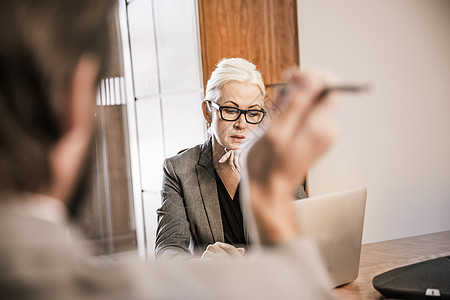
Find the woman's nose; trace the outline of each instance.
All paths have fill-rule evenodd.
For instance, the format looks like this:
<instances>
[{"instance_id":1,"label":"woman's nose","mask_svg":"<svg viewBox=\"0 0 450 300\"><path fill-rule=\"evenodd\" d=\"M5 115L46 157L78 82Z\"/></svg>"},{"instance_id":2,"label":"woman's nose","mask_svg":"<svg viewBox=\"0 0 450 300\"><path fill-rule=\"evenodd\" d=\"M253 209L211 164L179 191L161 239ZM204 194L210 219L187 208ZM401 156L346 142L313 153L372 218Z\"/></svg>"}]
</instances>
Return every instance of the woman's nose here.
<instances>
[{"instance_id":1,"label":"woman's nose","mask_svg":"<svg viewBox=\"0 0 450 300\"><path fill-rule=\"evenodd\" d=\"M242 113L238 119L234 123L234 127L237 129L245 129L247 127L247 123L245 117L246 116Z\"/></svg>"}]
</instances>

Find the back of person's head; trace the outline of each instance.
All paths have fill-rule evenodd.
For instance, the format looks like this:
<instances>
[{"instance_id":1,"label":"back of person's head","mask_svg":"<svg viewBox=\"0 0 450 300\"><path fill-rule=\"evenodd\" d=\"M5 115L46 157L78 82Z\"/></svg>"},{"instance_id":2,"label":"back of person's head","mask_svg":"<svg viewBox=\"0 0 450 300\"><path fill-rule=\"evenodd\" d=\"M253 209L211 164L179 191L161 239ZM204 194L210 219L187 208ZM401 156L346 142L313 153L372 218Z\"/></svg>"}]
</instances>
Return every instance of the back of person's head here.
<instances>
[{"instance_id":1,"label":"back of person's head","mask_svg":"<svg viewBox=\"0 0 450 300\"><path fill-rule=\"evenodd\" d=\"M0 35L0 193L13 191L24 191L35 192L47 187L52 179L49 154L52 147L64 134L69 106L67 96L74 71L81 57L88 54L100 62L100 76L104 71L108 55L109 42L108 23L108 12L113 8L114 0L20 0L18 1L0 1L0 27L2 31Z\"/></svg>"},{"instance_id":2,"label":"back of person's head","mask_svg":"<svg viewBox=\"0 0 450 300\"><path fill-rule=\"evenodd\" d=\"M265 89L261 74L256 68L256 66L250 62L242 58L230 58L226 59L222 59L217 65L216 68L212 73L210 78L207 83L205 94L205 100L217 102L221 95L221 90L224 85L232 81L238 81L238 82L255 84L259 87L262 96L265 97Z\"/></svg>"}]
</instances>

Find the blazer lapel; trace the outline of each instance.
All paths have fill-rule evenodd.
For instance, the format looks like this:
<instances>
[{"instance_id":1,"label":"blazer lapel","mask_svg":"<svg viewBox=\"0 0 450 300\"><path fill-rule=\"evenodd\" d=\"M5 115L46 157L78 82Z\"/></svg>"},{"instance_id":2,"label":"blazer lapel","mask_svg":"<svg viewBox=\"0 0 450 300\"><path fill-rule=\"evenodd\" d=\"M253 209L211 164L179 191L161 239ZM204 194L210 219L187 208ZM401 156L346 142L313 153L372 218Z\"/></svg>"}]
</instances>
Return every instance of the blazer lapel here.
<instances>
[{"instance_id":1,"label":"blazer lapel","mask_svg":"<svg viewBox=\"0 0 450 300\"><path fill-rule=\"evenodd\" d=\"M212 159L212 141L210 137L203 145L202 148L197 166L196 165L197 176L204 207L207 215L209 224L214 242L220 241L224 242L224 236L221 216L220 209L220 205L218 199L217 187Z\"/></svg>"}]
</instances>

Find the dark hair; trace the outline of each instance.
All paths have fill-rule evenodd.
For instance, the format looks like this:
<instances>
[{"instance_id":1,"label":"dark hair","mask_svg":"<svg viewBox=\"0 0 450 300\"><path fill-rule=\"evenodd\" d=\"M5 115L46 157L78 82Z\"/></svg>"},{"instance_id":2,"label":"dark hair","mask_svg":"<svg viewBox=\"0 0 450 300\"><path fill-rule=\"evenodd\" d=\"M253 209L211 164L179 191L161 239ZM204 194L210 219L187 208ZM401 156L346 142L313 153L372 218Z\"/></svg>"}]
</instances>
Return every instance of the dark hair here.
<instances>
[{"instance_id":1,"label":"dark hair","mask_svg":"<svg viewBox=\"0 0 450 300\"><path fill-rule=\"evenodd\" d=\"M103 74L108 57L109 41L108 22L115 0L20 0L18 1L1 1L0 6L0 181L0 192L15 191L24 191L35 192L47 187L52 180L49 159L49 151L61 137L65 130L64 126L68 111L67 95L72 77L80 58L85 54L90 54L99 59L101 66L99 77Z\"/></svg>"}]
</instances>

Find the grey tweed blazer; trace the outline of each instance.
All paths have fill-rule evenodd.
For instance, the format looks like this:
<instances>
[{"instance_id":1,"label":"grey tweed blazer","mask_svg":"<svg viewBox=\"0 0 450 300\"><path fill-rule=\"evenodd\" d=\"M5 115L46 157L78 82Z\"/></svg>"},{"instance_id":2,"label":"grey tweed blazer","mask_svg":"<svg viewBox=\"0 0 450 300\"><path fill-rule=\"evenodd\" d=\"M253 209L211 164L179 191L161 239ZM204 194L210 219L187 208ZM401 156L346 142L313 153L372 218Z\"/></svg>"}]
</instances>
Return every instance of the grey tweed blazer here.
<instances>
[{"instance_id":1,"label":"grey tweed blazer","mask_svg":"<svg viewBox=\"0 0 450 300\"><path fill-rule=\"evenodd\" d=\"M196 146L165 160L163 170L164 174L161 195L162 206L157 210L158 222L155 250L156 257L177 258L189 258L196 254L200 254L205 250L207 245L217 242L224 242L224 236L219 202L212 158L212 141L210 137L204 144Z\"/></svg>"},{"instance_id":2,"label":"grey tweed blazer","mask_svg":"<svg viewBox=\"0 0 450 300\"><path fill-rule=\"evenodd\" d=\"M212 156L212 141L210 137L205 143L186 150L175 156L165 160L163 170L163 181L161 195L162 206L157 210L158 220L155 248L155 254L156 258L188 259L202 254L208 245L217 242L224 242L224 235ZM298 198L306 198L302 185L300 190L296 192ZM249 239L245 220L244 221L244 235L248 243Z\"/></svg>"}]
</instances>

